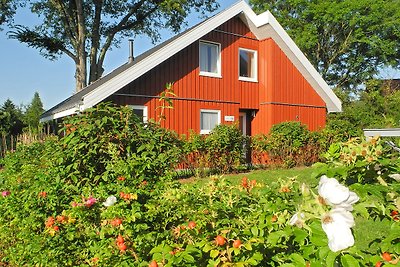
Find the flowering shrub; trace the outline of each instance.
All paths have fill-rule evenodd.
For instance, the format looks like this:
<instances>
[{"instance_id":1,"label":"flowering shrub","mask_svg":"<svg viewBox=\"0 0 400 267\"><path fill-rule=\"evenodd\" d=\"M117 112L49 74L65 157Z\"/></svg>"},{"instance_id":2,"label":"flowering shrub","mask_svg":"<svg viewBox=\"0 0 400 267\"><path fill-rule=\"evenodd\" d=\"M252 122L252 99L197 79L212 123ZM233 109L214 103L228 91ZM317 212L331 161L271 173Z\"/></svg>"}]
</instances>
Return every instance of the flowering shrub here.
<instances>
[{"instance_id":1,"label":"flowering shrub","mask_svg":"<svg viewBox=\"0 0 400 267\"><path fill-rule=\"evenodd\" d=\"M354 245L354 239L352 234L350 228L354 226L354 219L351 213L353 209L352 205L359 200L358 196L343 185L340 185L336 179L322 176L318 187L318 197L303 184L303 191L304 199L299 211L291 217L290 224L292 225L296 225L302 228L309 217L310 218L321 218L322 227L328 238L328 245L331 250L335 252L345 249ZM318 202L314 200L318 198Z\"/></svg>"},{"instance_id":2,"label":"flowering shrub","mask_svg":"<svg viewBox=\"0 0 400 267\"><path fill-rule=\"evenodd\" d=\"M112 136L107 135L114 143L108 146L104 136L85 139L85 129L78 130L69 141L53 139L30 147L22 147L4 160L4 168L0 173L0 241L0 264L12 266L291 266L375 266L382 264L389 266L399 264L400 246L400 229L399 214L400 208L398 159L384 151L366 165L362 150L355 161L350 163L341 162L341 154L321 166L306 184L299 183L295 177L266 183L245 177L233 184L221 177L212 177L205 185L185 185L168 179L168 171L175 161L175 141L169 144L170 135L150 125L131 134L138 145L126 148ZM91 151L85 159L73 160L74 146L89 149L81 140L92 143L98 154ZM369 147L368 153L377 153L379 141ZM357 175L356 168L369 176ZM148 127L151 134L142 132ZM101 166L96 166L96 156ZM79 168L84 161L88 165ZM90 128L90 135L96 132Z\"/></svg>"},{"instance_id":3,"label":"flowering shrub","mask_svg":"<svg viewBox=\"0 0 400 267\"><path fill-rule=\"evenodd\" d=\"M114 107L109 104L100 104L95 108L89 109L81 115L68 118L62 131L69 133L60 140L61 145L56 158L56 163L59 168L58 172L74 183L92 183L97 184L101 181L106 181L122 175L129 179L150 181L154 179L164 177L173 171L175 166L180 162L181 149L182 145L179 139L175 134L160 127L156 124L150 122L145 125L141 122L129 107Z\"/></svg>"}]
</instances>

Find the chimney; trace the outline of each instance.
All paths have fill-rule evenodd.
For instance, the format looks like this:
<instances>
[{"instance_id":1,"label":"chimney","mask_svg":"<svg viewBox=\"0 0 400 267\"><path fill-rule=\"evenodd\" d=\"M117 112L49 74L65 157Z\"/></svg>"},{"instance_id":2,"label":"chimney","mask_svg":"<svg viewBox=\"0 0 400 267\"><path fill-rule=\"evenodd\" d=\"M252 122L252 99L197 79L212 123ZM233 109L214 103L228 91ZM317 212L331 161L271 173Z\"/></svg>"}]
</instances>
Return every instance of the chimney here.
<instances>
[{"instance_id":1,"label":"chimney","mask_svg":"<svg viewBox=\"0 0 400 267\"><path fill-rule=\"evenodd\" d=\"M133 62L134 58L134 41L133 39L129 39L129 54L128 63L129 63Z\"/></svg>"}]
</instances>

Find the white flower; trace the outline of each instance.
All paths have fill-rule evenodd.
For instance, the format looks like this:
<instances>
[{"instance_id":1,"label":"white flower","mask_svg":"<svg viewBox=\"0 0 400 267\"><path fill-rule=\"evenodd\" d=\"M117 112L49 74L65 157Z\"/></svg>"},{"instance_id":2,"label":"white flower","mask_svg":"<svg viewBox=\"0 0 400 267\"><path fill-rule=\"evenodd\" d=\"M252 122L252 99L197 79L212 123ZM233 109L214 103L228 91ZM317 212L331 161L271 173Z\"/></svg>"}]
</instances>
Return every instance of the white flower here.
<instances>
[{"instance_id":1,"label":"white flower","mask_svg":"<svg viewBox=\"0 0 400 267\"><path fill-rule=\"evenodd\" d=\"M292 217L289 222L289 224L293 226L294 225L298 225L296 226L302 227L303 223L303 220L305 217L304 213L295 213Z\"/></svg>"},{"instance_id":2,"label":"white flower","mask_svg":"<svg viewBox=\"0 0 400 267\"><path fill-rule=\"evenodd\" d=\"M354 245L354 238L350 228L354 226L354 218L350 212L344 209L340 208L335 208L322 218L322 227L326 234L328 238L328 245L331 250L335 252L345 249Z\"/></svg>"},{"instance_id":3,"label":"white flower","mask_svg":"<svg viewBox=\"0 0 400 267\"><path fill-rule=\"evenodd\" d=\"M104 203L103 201L103 205L106 207L109 207L113 205L117 202L117 198L114 196L112 195L108 197Z\"/></svg>"},{"instance_id":4,"label":"white flower","mask_svg":"<svg viewBox=\"0 0 400 267\"><path fill-rule=\"evenodd\" d=\"M390 174L389 177L399 182L400 182L400 174L396 174L398 173L394 174Z\"/></svg>"},{"instance_id":5,"label":"white flower","mask_svg":"<svg viewBox=\"0 0 400 267\"><path fill-rule=\"evenodd\" d=\"M334 178L328 178L327 176L323 175L320 180L318 188L318 192L321 197L330 205L336 207L340 207L350 211L352 210L352 205L357 202L359 198L356 193L352 192L346 187L342 185Z\"/></svg>"}]
</instances>

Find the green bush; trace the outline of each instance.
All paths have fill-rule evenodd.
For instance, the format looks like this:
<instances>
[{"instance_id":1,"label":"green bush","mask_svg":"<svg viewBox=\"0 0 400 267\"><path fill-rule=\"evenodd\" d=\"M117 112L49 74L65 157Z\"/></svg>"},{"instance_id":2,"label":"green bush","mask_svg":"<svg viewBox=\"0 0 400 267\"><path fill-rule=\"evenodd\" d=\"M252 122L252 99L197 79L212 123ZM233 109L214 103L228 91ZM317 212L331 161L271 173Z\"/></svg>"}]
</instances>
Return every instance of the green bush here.
<instances>
[{"instance_id":1,"label":"green bush","mask_svg":"<svg viewBox=\"0 0 400 267\"><path fill-rule=\"evenodd\" d=\"M245 149L246 139L236 125L219 125L212 130L212 132L208 135L202 135L191 132L189 139L186 143L186 163L190 168L198 171L200 176L204 176L205 168L212 172L219 173L228 173L239 168L241 164L245 162Z\"/></svg>"},{"instance_id":2,"label":"green bush","mask_svg":"<svg viewBox=\"0 0 400 267\"><path fill-rule=\"evenodd\" d=\"M156 124L152 123L143 124L129 107L114 107L108 104L100 104L95 108L89 109L84 113L78 116L71 117L65 120L65 127L61 130L67 133L60 141L62 148L55 160L61 174L75 183L83 184L84 183L97 184L101 181L106 181L122 175L137 181L158 179L172 173L175 167L180 161L182 144L177 135L160 127Z\"/></svg>"},{"instance_id":3,"label":"green bush","mask_svg":"<svg viewBox=\"0 0 400 267\"><path fill-rule=\"evenodd\" d=\"M269 158L274 164L281 164L286 167L309 165L318 161L324 145L321 133L316 132L312 133L306 127L299 122L282 122L284 123L277 124L272 127L268 136L266 139L266 144L265 148Z\"/></svg>"}]
</instances>

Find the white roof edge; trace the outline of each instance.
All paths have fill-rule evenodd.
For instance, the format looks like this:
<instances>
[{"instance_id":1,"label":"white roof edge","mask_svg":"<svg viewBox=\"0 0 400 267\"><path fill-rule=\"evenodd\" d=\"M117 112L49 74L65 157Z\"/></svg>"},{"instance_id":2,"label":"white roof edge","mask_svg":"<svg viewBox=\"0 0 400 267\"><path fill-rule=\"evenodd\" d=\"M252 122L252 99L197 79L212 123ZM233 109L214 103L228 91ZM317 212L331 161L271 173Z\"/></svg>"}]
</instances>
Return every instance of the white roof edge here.
<instances>
[{"instance_id":1,"label":"white roof edge","mask_svg":"<svg viewBox=\"0 0 400 267\"><path fill-rule=\"evenodd\" d=\"M53 120L64 117L78 113L79 110L75 107L69 109L59 112L58 112L49 116L44 117L40 119L41 124L42 123L48 121Z\"/></svg>"},{"instance_id":2,"label":"white roof edge","mask_svg":"<svg viewBox=\"0 0 400 267\"><path fill-rule=\"evenodd\" d=\"M309 61L275 18L269 11L256 15L249 5L245 1L241 0L227 9L217 14L213 17L203 23L180 36L172 42L166 45L144 59L113 78L105 82L82 98L82 103L81 110L92 107L130 83L132 81L136 79L181 50L235 16L242 13L257 27L254 33L258 39L262 39L270 37L274 39L277 43L319 95L326 103L328 112L341 112L341 102ZM276 35L263 37L264 28L270 25ZM48 118L52 117L57 118L66 116L71 114L63 115L65 111L41 119L44 121Z\"/></svg>"}]
</instances>

